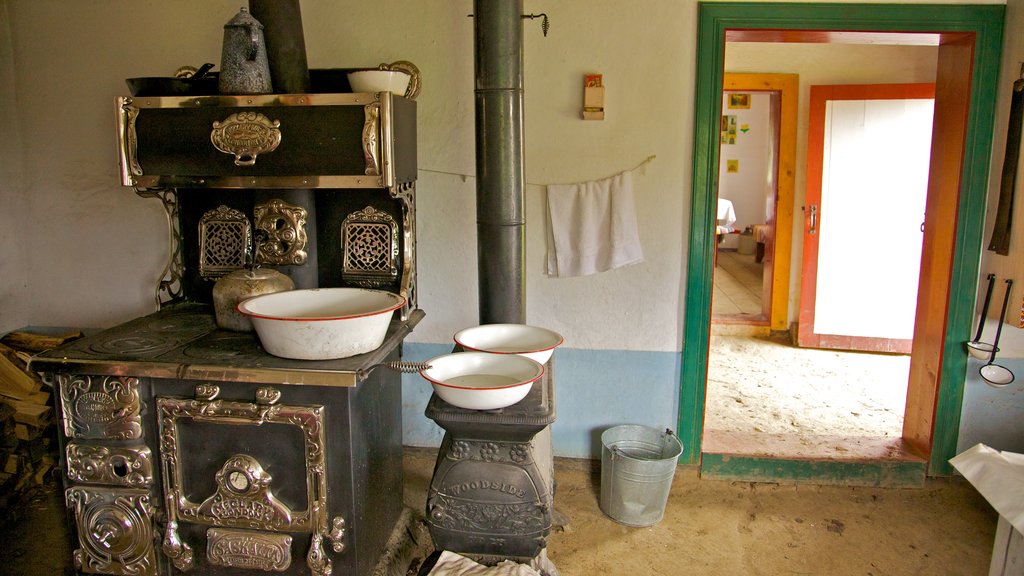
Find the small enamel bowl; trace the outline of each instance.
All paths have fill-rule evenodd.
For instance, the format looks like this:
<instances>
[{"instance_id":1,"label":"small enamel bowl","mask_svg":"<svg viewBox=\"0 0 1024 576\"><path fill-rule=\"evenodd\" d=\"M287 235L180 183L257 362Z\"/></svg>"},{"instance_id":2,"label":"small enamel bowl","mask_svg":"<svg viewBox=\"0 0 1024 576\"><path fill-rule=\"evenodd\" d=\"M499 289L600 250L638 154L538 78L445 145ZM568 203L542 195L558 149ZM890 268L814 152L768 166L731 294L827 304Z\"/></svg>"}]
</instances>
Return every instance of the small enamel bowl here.
<instances>
[{"instance_id":1,"label":"small enamel bowl","mask_svg":"<svg viewBox=\"0 0 1024 576\"><path fill-rule=\"evenodd\" d=\"M555 348L562 344L564 340L561 335L548 329L520 324L487 324L464 329L454 335L454 341L467 351L477 351L495 354L515 354L530 358L541 364L545 364L551 357Z\"/></svg>"},{"instance_id":2,"label":"small enamel bowl","mask_svg":"<svg viewBox=\"0 0 1024 576\"><path fill-rule=\"evenodd\" d=\"M534 382L543 376L544 370L542 365L531 359L517 355L499 355L482 352L462 352L444 355L431 359L427 363L430 367L420 372L421 376L430 381L436 394L443 400L457 407L476 410L493 410L513 405L523 399L530 391Z\"/></svg>"}]
</instances>

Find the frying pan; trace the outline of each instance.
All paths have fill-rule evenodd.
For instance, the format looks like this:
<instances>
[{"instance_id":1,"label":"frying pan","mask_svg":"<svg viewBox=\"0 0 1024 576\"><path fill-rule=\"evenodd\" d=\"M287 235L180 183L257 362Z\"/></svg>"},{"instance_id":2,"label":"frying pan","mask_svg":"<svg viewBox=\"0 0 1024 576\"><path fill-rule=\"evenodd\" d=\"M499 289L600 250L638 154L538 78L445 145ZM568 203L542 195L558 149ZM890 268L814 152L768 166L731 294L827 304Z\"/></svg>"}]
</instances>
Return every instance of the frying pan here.
<instances>
[{"instance_id":1,"label":"frying pan","mask_svg":"<svg viewBox=\"0 0 1024 576\"><path fill-rule=\"evenodd\" d=\"M132 96L142 97L147 96L179 96L210 95L217 94L217 85L218 79L216 74L210 74L209 70L213 68L214 64L206 63L197 70L192 76L183 78L175 77L143 77L126 79L126 83Z\"/></svg>"}]
</instances>

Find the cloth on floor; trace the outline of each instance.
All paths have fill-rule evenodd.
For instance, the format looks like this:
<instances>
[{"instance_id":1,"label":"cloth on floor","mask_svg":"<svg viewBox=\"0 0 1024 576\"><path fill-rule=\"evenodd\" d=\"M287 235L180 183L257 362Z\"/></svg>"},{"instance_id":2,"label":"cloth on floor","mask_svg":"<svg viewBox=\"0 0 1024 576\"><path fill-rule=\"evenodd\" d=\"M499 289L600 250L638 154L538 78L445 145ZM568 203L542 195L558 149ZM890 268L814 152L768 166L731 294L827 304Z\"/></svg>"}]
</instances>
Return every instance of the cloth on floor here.
<instances>
[{"instance_id":1,"label":"cloth on floor","mask_svg":"<svg viewBox=\"0 0 1024 576\"><path fill-rule=\"evenodd\" d=\"M575 184L547 186L548 222L548 247L546 269L548 275L560 277L585 276L644 261L638 232L631 172L627 171L603 180Z\"/></svg>"},{"instance_id":2,"label":"cloth on floor","mask_svg":"<svg viewBox=\"0 0 1024 576\"><path fill-rule=\"evenodd\" d=\"M492 567L485 566L458 554L445 550L441 554L433 569L429 572L428 576L540 576L539 572L526 565L506 560Z\"/></svg>"}]
</instances>

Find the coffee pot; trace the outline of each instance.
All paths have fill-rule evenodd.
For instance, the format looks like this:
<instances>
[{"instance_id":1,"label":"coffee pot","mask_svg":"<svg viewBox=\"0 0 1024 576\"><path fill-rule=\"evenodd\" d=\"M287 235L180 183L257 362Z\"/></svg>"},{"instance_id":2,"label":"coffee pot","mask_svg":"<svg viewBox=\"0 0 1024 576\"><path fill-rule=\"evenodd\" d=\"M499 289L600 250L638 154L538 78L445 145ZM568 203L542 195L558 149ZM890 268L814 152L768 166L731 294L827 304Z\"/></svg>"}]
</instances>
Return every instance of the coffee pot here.
<instances>
[{"instance_id":1,"label":"coffee pot","mask_svg":"<svg viewBox=\"0 0 1024 576\"><path fill-rule=\"evenodd\" d=\"M222 94L268 94L273 92L266 47L263 32L263 25L250 14L248 8L242 7L237 15L225 24L222 52L221 67L218 84L218 91Z\"/></svg>"}]
</instances>

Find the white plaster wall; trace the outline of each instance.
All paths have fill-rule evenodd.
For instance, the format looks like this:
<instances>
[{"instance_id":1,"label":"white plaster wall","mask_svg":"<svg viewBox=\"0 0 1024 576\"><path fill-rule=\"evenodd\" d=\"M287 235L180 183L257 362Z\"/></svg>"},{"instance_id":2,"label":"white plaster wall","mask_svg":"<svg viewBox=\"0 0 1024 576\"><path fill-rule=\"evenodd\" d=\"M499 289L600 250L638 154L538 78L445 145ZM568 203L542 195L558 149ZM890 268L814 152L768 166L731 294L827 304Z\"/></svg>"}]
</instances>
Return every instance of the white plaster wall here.
<instances>
[{"instance_id":1,"label":"white plaster wall","mask_svg":"<svg viewBox=\"0 0 1024 576\"><path fill-rule=\"evenodd\" d=\"M25 166L23 201L28 205L21 217L29 226L21 246L28 256L27 322L36 325L105 327L154 310L154 288L167 256L166 226L160 202L138 198L130 189L120 187L115 146L115 97L127 94L124 77L168 75L183 64L219 58L220 32L213 23L227 20L237 9L236 3L142 1L93 3L8 0L15 67L15 87Z\"/></svg>"},{"instance_id":2,"label":"white plaster wall","mask_svg":"<svg viewBox=\"0 0 1024 576\"><path fill-rule=\"evenodd\" d=\"M28 227L24 217L27 212L27 201L22 189L23 156L16 111L15 80L15 65L11 43L7 0L0 0L0 136L0 214L0 334L28 323L27 305L28 297L28 267L27 248L24 240Z\"/></svg>"},{"instance_id":3,"label":"white plaster wall","mask_svg":"<svg viewBox=\"0 0 1024 576\"><path fill-rule=\"evenodd\" d=\"M800 85L798 115L792 257L789 302L790 322L795 322L799 312L799 301L803 230L802 207L806 196L806 162L809 94L811 85L935 82L937 48L928 46L891 46L869 45L760 43L730 42L726 44L725 71L736 73L783 73L798 74Z\"/></svg>"},{"instance_id":4,"label":"white plaster wall","mask_svg":"<svg viewBox=\"0 0 1024 576\"><path fill-rule=\"evenodd\" d=\"M559 330L573 347L672 351L681 349L681 280L690 166L696 2L647 1L642 10L609 0L544 3L527 0L526 12L547 12L552 22L551 35L542 37L539 20L525 23L525 58L527 265L527 320ZM122 1L71 3L54 0L9 0L18 117L24 128L25 184L19 218L33 226L18 244L33 257L28 269L27 320L36 325L108 326L153 310L153 288L167 255L162 206L118 185L114 137L114 98L125 94L124 77L168 75L180 65L219 61L223 24L238 10L238 0ZM423 74L423 92L419 99L419 210L421 305L429 314L412 340L444 343L459 328L478 323L475 243L474 116L471 0L432 0L412 3L398 0L363 3L308 0L302 3L308 57L311 67L353 67L405 59L415 62ZM588 278L554 280L543 276L544 236L544 184L602 178L633 167L652 154L658 158L634 179L645 263ZM607 119L601 123L580 120L583 74L603 72L607 89Z\"/></svg>"}]
</instances>

